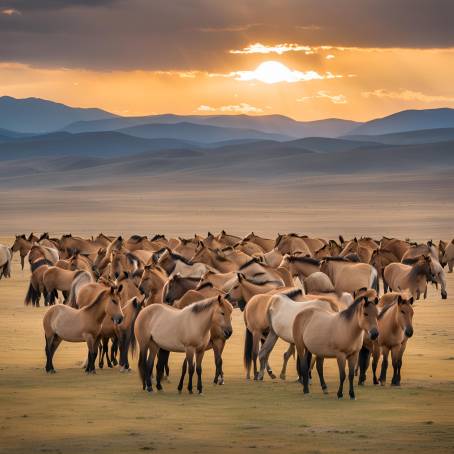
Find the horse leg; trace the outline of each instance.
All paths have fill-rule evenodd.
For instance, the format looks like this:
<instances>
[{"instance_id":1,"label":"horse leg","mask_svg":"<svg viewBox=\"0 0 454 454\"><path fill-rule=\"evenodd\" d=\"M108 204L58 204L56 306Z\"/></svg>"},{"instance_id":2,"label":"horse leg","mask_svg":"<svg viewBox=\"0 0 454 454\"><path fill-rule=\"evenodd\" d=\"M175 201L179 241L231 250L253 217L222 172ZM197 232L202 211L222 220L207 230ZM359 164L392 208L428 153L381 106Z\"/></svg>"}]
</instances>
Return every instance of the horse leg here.
<instances>
[{"instance_id":1,"label":"horse leg","mask_svg":"<svg viewBox=\"0 0 454 454\"><path fill-rule=\"evenodd\" d=\"M391 354L393 370L393 375L391 383L392 386L399 386L399 381L398 377L399 373L399 363L401 362L400 357L400 346L396 346L391 349Z\"/></svg>"},{"instance_id":2,"label":"horse leg","mask_svg":"<svg viewBox=\"0 0 454 454\"><path fill-rule=\"evenodd\" d=\"M263 380L264 372L267 361L272 350L278 339L278 337L271 328L265 340L260 349L259 355L260 365L260 370L257 377L258 380Z\"/></svg>"},{"instance_id":3,"label":"horse leg","mask_svg":"<svg viewBox=\"0 0 454 454\"><path fill-rule=\"evenodd\" d=\"M316 358L316 367L320 382L321 387L324 394L328 394L327 386L325 381L324 378L324 357L318 356Z\"/></svg>"},{"instance_id":4,"label":"horse leg","mask_svg":"<svg viewBox=\"0 0 454 454\"><path fill-rule=\"evenodd\" d=\"M304 394L308 394L309 392L309 373L311 358L311 354L306 348L303 354L304 355L299 355L300 367L302 377L303 381L303 390Z\"/></svg>"},{"instance_id":5,"label":"horse leg","mask_svg":"<svg viewBox=\"0 0 454 454\"><path fill-rule=\"evenodd\" d=\"M259 350L259 346L261 338L261 334L256 331L253 334L252 358L254 373L254 380L257 380L258 376L257 365L257 359Z\"/></svg>"},{"instance_id":6,"label":"horse leg","mask_svg":"<svg viewBox=\"0 0 454 454\"><path fill-rule=\"evenodd\" d=\"M290 343L289 347L283 356L283 364L282 369L280 375L280 379L285 380L286 378L286 371L288 362L291 356L294 356L295 352L295 345Z\"/></svg>"},{"instance_id":7,"label":"horse leg","mask_svg":"<svg viewBox=\"0 0 454 454\"><path fill-rule=\"evenodd\" d=\"M343 385L346 377L345 368L346 363L346 359L343 355L337 357L338 366L339 370L339 386L337 394L338 399L342 399L343 397Z\"/></svg>"},{"instance_id":8,"label":"horse leg","mask_svg":"<svg viewBox=\"0 0 454 454\"><path fill-rule=\"evenodd\" d=\"M99 345L99 343L98 339L96 339L90 334L89 334L86 339L88 350L89 351L88 355L88 359L86 371L89 374L94 374L96 373L95 368L95 362Z\"/></svg>"},{"instance_id":9,"label":"horse leg","mask_svg":"<svg viewBox=\"0 0 454 454\"><path fill-rule=\"evenodd\" d=\"M188 386L188 391L191 395L193 392L193 385L192 380L193 382L194 368L194 349L190 347L186 349L186 360L188 364L189 373Z\"/></svg>"},{"instance_id":10,"label":"horse leg","mask_svg":"<svg viewBox=\"0 0 454 454\"><path fill-rule=\"evenodd\" d=\"M53 336L49 338L46 338L46 346L45 350L46 354L46 372L49 373L55 373L55 370L53 364L53 357L55 353L56 350L61 342L61 338L60 338L55 334L53 334Z\"/></svg>"},{"instance_id":11,"label":"horse leg","mask_svg":"<svg viewBox=\"0 0 454 454\"><path fill-rule=\"evenodd\" d=\"M25 255L24 257L21 253L20 256L21 268L22 272L24 269Z\"/></svg>"},{"instance_id":12,"label":"horse leg","mask_svg":"<svg viewBox=\"0 0 454 454\"><path fill-rule=\"evenodd\" d=\"M196 352L196 362L197 382L197 389L199 394L202 394L202 388L203 390L202 381L202 362L204 354L204 349L201 350Z\"/></svg>"},{"instance_id":13,"label":"horse leg","mask_svg":"<svg viewBox=\"0 0 454 454\"><path fill-rule=\"evenodd\" d=\"M115 335L115 337L111 339L112 344L111 347L111 362L113 366L118 366L117 355L119 344L118 339Z\"/></svg>"},{"instance_id":14,"label":"horse leg","mask_svg":"<svg viewBox=\"0 0 454 454\"><path fill-rule=\"evenodd\" d=\"M145 345L146 346L141 346L139 354L138 364L138 368L142 382L143 390L148 390L146 391L152 392L152 388L150 376L148 372L148 366L147 357L149 346Z\"/></svg>"},{"instance_id":15,"label":"horse leg","mask_svg":"<svg viewBox=\"0 0 454 454\"><path fill-rule=\"evenodd\" d=\"M377 379L376 372L378 364L380 353L380 349L378 346L374 346L373 353L372 365L373 377L373 383L374 385L378 385L379 384L379 380Z\"/></svg>"},{"instance_id":16,"label":"horse leg","mask_svg":"<svg viewBox=\"0 0 454 454\"><path fill-rule=\"evenodd\" d=\"M98 366L101 370L103 368L104 364L104 338L100 343L98 347L99 353L99 357Z\"/></svg>"},{"instance_id":17,"label":"horse leg","mask_svg":"<svg viewBox=\"0 0 454 454\"><path fill-rule=\"evenodd\" d=\"M386 347L382 347L382 364L380 376L379 381L382 386L384 386L386 381L386 376L388 365L388 361L389 349Z\"/></svg>"},{"instance_id":18,"label":"horse leg","mask_svg":"<svg viewBox=\"0 0 454 454\"><path fill-rule=\"evenodd\" d=\"M366 373L369 366L370 356L370 352L367 348L363 346L360 351L359 354L359 362L358 360L359 368L359 376L358 385L364 385L364 384L366 380Z\"/></svg>"},{"instance_id":19,"label":"horse leg","mask_svg":"<svg viewBox=\"0 0 454 454\"><path fill-rule=\"evenodd\" d=\"M223 384L222 360L222 351L223 345L218 345L218 344L220 340L216 339L216 340L212 341L212 345L213 349L215 364L215 374L213 382L215 384Z\"/></svg>"},{"instance_id":20,"label":"horse leg","mask_svg":"<svg viewBox=\"0 0 454 454\"><path fill-rule=\"evenodd\" d=\"M348 357L348 364L349 372L348 376L349 380L349 395L351 400L355 400L354 383L354 378L356 365L358 361L358 353L356 353Z\"/></svg>"},{"instance_id":21,"label":"horse leg","mask_svg":"<svg viewBox=\"0 0 454 454\"><path fill-rule=\"evenodd\" d=\"M157 371L157 375L156 380L157 378L156 386L159 391L162 390L161 380L164 373L164 367L168 360L169 355L169 351L167 350L159 349L158 354Z\"/></svg>"},{"instance_id":22,"label":"horse leg","mask_svg":"<svg viewBox=\"0 0 454 454\"><path fill-rule=\"evenodd\" d=\"M63 299L63 304L66 304L67 303L68 295L69 297L69 292L67 291L62 291Z\"/></svg>"},{"instance_id":23,"label":"horse leg","mask_svg":"<svg viewBox=\"0 0 454 454\"><path fill-rule=\"evenodd\" d=\"M181 376L178 387L178 392L181 393L183 387L184 379L187 369L187 363L186 359L183 360Z\"/></svg>"},{"instance_id":24,"label":"horse leg","mask_svg":"<svg viewBox=\"0 0 454 454\"><path fill-rule=\"evenodd\" d=\"M109 357L109 342L110 338L106 337L108 338L103 339L103 354L105 354L107 364L109 368L112 368L113 366L111 361Z\"/></svg>"}]
</instances>

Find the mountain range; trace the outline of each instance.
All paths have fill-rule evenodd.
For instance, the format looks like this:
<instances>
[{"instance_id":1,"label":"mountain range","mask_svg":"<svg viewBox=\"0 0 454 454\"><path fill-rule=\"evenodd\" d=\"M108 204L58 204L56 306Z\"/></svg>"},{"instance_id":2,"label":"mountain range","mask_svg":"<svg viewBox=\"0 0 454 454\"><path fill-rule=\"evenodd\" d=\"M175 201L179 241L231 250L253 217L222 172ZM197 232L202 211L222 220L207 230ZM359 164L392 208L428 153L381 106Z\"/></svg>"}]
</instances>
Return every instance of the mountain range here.
<instances>
[{"instance_id":1,"label":"mountain range","mask_svg":"<svg viewBox=\"0 0 454 454\"><path fill-rule=\"evenodd\" d=\"M201 116L195 115L185 116L170 114L139 117L121 117L99 109L81 109L34 98L19 100L4 96L0 101L0 187L9 187L13 184L26 185L80 185L109 180L119 182L121 178L156 176L203 181L211 178L220 181L224 178L269 181L308 175L396 173L454 169L454 109L435 109L415 111L402 111L384 118L361 123L338 119L303 122L279 115L254 116L240 115Z\"/></svg>"}]
</instances>

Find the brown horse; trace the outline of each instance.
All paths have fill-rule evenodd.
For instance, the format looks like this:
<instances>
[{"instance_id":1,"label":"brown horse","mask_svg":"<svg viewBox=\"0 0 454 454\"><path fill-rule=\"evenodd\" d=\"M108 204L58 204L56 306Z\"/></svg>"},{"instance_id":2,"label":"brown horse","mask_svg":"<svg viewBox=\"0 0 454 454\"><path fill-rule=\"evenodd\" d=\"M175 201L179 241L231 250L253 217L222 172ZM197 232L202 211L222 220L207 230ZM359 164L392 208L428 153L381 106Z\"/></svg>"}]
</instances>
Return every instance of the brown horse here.
<instances>
[{"instance_id":1,"label":"brown horse","mask_svg":"<svg viewBox=\"0 0 454 454\"><path fill-rule=\"evenodd\" d=\"M22 271L24 268L25 258L30 251L34 243L33 241L27 239L27 237L24 234L20 235L16 235L15 240L11 248L11 252L13 256L14 252L19 251L20 257L21 267Z\"/></svg>"},{"instance_id":2,"label":"brown horse","mask_svg":"<svg viewBox=\"0 0 454 454\"><path fill-rule=\"evenodd\" d=\"M449 273L453 273L454 263L454 238L453 240L447 244L444 242L440 240L439 248L440 254L440 260L439 260L442 267L448 266Z\"/></svg>"},{"instance_id":3,"label":"brown horse","mask_svg":"<svg viewBox=\"0 0 454 454\"><path fill-rule=\"evenodd\" d=\"M290 233L292 234L278 235L274 246L277 250L283 254L308 256L312 256L312 252L304 240L304 239L297 235L298 234ZM320 247L324 245L321 243Z\"/></svg>"},{"instance_id":4,"label":"brown horse","mask_svg":"<svg viewBox=\"0 0 454 454\"><path fill-rule=\"evenodd\" d=\"M192 277L183 277L177 274L168 279L162 290L162 302L169 305L173 305L175 301L183 297L188 290L195 289L198 285L201 279Z\"/></svg>"},{"instance_id":5,"label":"brown horse","mask_svg":"<svg viewBox=\"0 0 454 454\"><path fill-rule=\"evenodd\" d=\"M316 272L320 271L320 260L311 257L299 256L292 256L287 254L284 257L280 265L282 267L287 268L293 277L298 277L301 281L305 278Z\"/></svg>"},{"instance_id":6,"label":"brown horse","mask_svg":"<svg viewBox=\"0 0 454 454\"><path fill-rule=\"evenodd\" d=\"M421 256L413 261L412 265L400 263L392 263L386 266L384 270L384 281L385 293L388 289L388 287L393 291L398 291L409 290L415 299L419 299L422 293L426 299L427 293L427 282L431 282L433 279L433 275L431 269L431 256Z\"/></svg>"},{"instance_id":7,"label":"brown horse","mask_svg":"<svg viewBox=\"0 0 454 454\"><path fill-rule=\"evenodd\" d=\"M147 305L150 304L159 303L163 302L163 296L162 294L164 286L167 280L167 276L164 270L158 266L147 265L144 269L138 286L139 290L147 297Z\"/></svg>"},{"instance_id":8,"label":"brown horse","mask_svg":"<svg viewBox=\"0 0 454 454\"><path fill-rule=\"evenodd\" d=\"M414 300L413 297L405 297L405 295L399 294L396 301L382 309L378 317L378 322L379 336L377 340L373 341L365 339L359 362L360 369L359 380L360 385L364 384L366 377L366 373L369 362L370 351L373 356L372 368L373 372L373 383L384 385L386 381L386 376L389 352L391 351L392 361L394 371L391 384L395 386L400 386L402 361L403 355L406 348L407 341L414 333L412 320L414 312L412 306ZM380 352L383 357L380 379L377 379L376 373Z\"/></svg>"},{"instance_id":9,"label":"brown horse","mask_svg":"<svg viewBox=\"0 0 454 454\"><path fill-rule=\"evenodd\" d=\"M243 239L245 241L252 242L256 244L262 248L265 253L267 253L273 250L275 244L275 240L261 237L257 235L256 236L253 231Z\"/></svg>"},{"instance_id":10,"label":"brown horse","mask_svg":"<svg viewBox=\"0 0 454 454\"><path fill-rule=\"evenodd\" d=\"M303 379L304 393L309 393L309 367L311 355L317 355L316 364L323 392L327 394L327 388L323 375L323 366L324 358L336 358L338 363L340 381L337 395L339 399L343 397L343 385L346 377L345 366L347 361L349 368L349 394L351 399L355 399L354 386L353 380L359 352L363 343L363 334L365 330L373 341L378 337L377 317L378 313L376 306L378 298L372 302L365 297L361 296L348 308L339 313L329 312L314 308L303 310L296 316L293 326L293 336L299 357L301 374Z\"/></svg>"},{"instance_id":11,"label":"brown horse","mask_svg":"<svg viewBox=\"0 0 454 454\"><path fill-rule=\"evenodd\" d=\"M202 393L202 359L211 337L211 328L215 322L224 333L225 338L229 338L232 332L230 304L219 296L192 304L180 310L165 305L157 304L148 306L140 312L136 320L135 331L139 347L139 357L138 366L144 390L152 391L151 373L156 355L159 351L157 370L157 381L156 385L158 390L162 390L161 381L167 359L170 352L185 352L187 364L189 368L189 376L188 391L192 394L192 382L194 371L194 354L196 358L196 369L198 378L197 385L198 392ZM182 372L182 376L177 390L182 391L184 375Z\"/></svg>"},{"instance_id":12,"label":"brown horse","mask_svg":"<svg viewBox=\"0 0 454 454\"><path fill-rule=\"evenodd\" d=\"M88 305L80 309L75 309L68 306L62 305L55 306L49 309L44 316L43 322L46 344L45 350L47 359L45 368L47 373L55 373L53 362L53 357L55 352L62 340L70 342L86 342L88 349L88 359L85 371L88 373L95 373L95 361L97 353L97 341L103 320L106 314L112 319L114 323L119 324L123 321L123 313L120 306L118 296L114 288L102 290L96 298Z\"/></svg>"}]
</instances>

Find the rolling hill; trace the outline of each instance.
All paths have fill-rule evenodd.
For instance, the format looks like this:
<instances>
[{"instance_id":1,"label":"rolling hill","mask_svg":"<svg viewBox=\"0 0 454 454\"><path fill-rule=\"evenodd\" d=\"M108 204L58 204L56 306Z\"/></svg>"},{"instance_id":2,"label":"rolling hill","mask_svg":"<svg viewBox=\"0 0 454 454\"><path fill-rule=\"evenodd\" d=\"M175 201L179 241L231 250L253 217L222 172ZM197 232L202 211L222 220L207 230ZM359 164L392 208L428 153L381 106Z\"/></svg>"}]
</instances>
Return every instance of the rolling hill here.
<instances>
[{"instance_id":1,"label":"rolling hill","mask_svg":"<svg viewBox=\"0 0 454 454\"><path fill-rule=\"evenodd\" d=\"M444 108L438 109L412 110L401 111L385 117L376 119L363 123L352 130L349 135L378 135L426 129L450 128L454 126L454 109Z\"/></svg>"},{"instance_id":2,"label":"rolling hill","mask_svg":"<svg viewBox=\"0 0 454 454\"><path fill-rule=\"evenodd\" d=\"M97 108L76 108L53 102L37 98L18 99L8 96L0 97L0 127L18 132L33 133L43 133L55 131L63 128L67 125L74 122L83 120L87 121L105 118L113 118L115 115Z\"/></svg>"}]
</instances>

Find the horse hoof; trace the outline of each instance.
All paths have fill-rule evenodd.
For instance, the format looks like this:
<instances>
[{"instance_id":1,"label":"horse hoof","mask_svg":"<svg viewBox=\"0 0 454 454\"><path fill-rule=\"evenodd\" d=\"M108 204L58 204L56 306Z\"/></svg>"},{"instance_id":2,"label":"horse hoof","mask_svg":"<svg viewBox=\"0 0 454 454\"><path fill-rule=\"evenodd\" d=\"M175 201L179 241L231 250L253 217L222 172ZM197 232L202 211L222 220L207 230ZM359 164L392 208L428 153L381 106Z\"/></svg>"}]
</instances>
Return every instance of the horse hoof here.
<instances>
[{"instance_id":1,"label":"horse hoof","mask_svg":"<svg viewBox=\"0 0 454 454\"><path fill-rule=\"evenodd\" d=\"M282 380L286 380L286 375L281 373L280 375L280 379Z\"/></svg>"},{"instance_id":2,"label":"horse hoof","mask_svg":"<svg viewBox=\"0 0 454 454\"><path fill-rule=\"evenodd\" d=\"M350 400L356 400L356 397L354 396L350 396Z\"/></svg>"},{"instance_id":3,"label":"horse hoof","mask_svg":"<svg viewBox=\"0 0 454 454\"><path fill-rule=\"evenodd\" d=\"M270 378L274 380L275 379L277 378L275 374L273 373L271 373L270 376Z\"/></svg>"},{"instance_id":4,"label":"horse hoof","mask_svg":"<svg viewBox=\"0 0 454 454\"><path fill-rule=\"evenodd\" d=\"M328 394L328 389L326 388L322 390L323 392L323 394L328 395L329 393Z\"/></svg>"},{"instance_id":5,"label":"horse hoof","mask_svg":"<svg viewBox=\"0 0 454 454\"><path fill-rule=\"evenodd\" d=\"M338 399L339 400L343 399L344 395L343 397L343 394L338 395L340 394L337 395Z\"/></svg>"},{"instance_id":6,"label":"horse hoof","mask_svg":"<svg viewBox=\"0 0 454 454\"><path fill-rule=\"evenodd\" d=\"M116 366L118 365L118 362L115 358L112 362L113 365Z\"/></svg>"},{"instance_id":7,"label":"horse hoof","mask_svg":"<svg viewBox=\"0 0 454 454\"><path fill-rule=\"evenodd\" d=\"M151 386L147 386L146 389L146 391L150 393L153 392L152 387Z\"/></svg>"},{"instance_id":8,"label":"horse hoof","mask_svg":"<svg viewBox=\"0 0 454 454\"><path fill-rule=\"evenodd\" d=\"M192 390L188 390L189 395L190 394L193 394L193 391Z\"/></svg>"},{"instance_id":9,"label":"horse hoof","mask_svg":"<svg viewBox=\"0 0 454 454\"><path fill-rule=\"evenodd\" d=\"M364 381L359 381L358 384L358 386L364 386Z\"/></svg>"},{"instance_id":10,"label":"horse hoof","mask_svg":"<svg viewBox=\"0 0 454 454\"><path fill-rule=\"evenodd\" d=\"M101 369L103 369L103 364L99 364L98 367Z\"/></svg>"},{"instance_id":11,"label":"horse hoof","mask_svg":"<svg viewBox=\"0 0 454 454\"><path fill-rule=\"evenodd\" d=\"M220 379L222 380L218 381L218 385L221 386L225 384L224 379Z\"/></svg>"}]
</instances>

